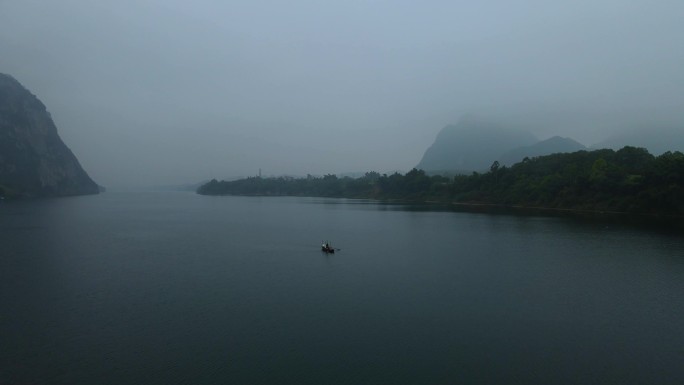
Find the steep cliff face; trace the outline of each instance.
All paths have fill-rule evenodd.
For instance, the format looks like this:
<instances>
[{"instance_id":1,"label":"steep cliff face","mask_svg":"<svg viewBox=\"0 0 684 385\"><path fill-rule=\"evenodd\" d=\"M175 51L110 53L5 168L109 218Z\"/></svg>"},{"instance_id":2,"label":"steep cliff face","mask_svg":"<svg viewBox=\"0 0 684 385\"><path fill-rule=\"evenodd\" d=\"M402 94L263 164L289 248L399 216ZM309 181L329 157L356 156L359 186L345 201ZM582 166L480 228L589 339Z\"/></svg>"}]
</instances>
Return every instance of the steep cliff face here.
<instances>
[{"instance_id":1,"label":"steep cliff face","mask_svg":"<svg viewBox=\"0 0 684 385\"><path fill-rule=\"evenodd\" d=\"M96 194L100 191L97 185L82 168L77 159L62 141L50 116L42 102L12 77L0 73L0 196L63 196L89 194Z\"/></svg>"}]
</instances>

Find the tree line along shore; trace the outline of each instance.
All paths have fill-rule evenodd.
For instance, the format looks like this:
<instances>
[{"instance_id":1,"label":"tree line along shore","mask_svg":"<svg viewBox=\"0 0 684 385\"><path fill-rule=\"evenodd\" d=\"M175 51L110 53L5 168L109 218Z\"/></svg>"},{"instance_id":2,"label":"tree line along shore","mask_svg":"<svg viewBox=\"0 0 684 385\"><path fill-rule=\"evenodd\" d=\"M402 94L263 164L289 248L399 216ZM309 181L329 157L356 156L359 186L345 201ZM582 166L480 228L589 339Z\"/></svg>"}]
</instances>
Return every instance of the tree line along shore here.
<instances>
[{"instance_id":1,"label":"tree line along shore","mask_svg":"<svg viewBox=\"0 0 684 385\"><path fill-rule=\"evenodd\" d=\"M282 177L265 178L253 177L232 181L211 181L199 187L197 193L207 195L291 196L305 196L396 200L412 202L432 202L455 203L462 205L490 205L550 209L641 214L661 216L684 217L684 154L680 152L667 152L658 156L651 155L646 149L628 146L616 151L609 149L564 153L528 158L509 167L501 166L496 160L487 172L474 172L469 175L429 175L423 170L413 169L405 174L396 173L389 175L370 171L360 178L340 177L331 174L320 177L308 176L304 178Z\"/></svg>"}]
</instances>

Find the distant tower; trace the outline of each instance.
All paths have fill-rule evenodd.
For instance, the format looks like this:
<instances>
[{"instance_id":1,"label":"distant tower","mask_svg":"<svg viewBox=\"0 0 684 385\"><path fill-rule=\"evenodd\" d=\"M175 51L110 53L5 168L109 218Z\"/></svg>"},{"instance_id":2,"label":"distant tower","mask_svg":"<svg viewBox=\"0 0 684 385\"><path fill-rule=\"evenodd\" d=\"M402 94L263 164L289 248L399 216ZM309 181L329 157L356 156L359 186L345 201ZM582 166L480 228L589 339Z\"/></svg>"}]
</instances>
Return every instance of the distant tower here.
<instances>
[{"instance_id":1,"label":"distant tower","mask_svg":"<svg viewBox=\"0 0 684 385\"><path fill-rule=\"evenodd\" d=\"M259 168L259 178L261 178L262 172L261 173L261 168Z\"/></svg>"}]
</instances>

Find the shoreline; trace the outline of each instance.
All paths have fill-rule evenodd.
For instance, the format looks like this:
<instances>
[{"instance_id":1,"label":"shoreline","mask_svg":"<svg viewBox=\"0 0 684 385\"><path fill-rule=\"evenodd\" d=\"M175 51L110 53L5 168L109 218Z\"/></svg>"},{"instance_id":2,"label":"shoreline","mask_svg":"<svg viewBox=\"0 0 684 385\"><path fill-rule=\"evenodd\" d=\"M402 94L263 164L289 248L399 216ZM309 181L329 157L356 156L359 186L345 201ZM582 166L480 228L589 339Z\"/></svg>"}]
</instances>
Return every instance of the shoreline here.
<instances>
[{"instance_id":1,"label":"shoreline","mask_svg":"<svg viewBox=\"0 0 684 385\"><path fill-rule=\"evenodd\" d=\"M635 213L623 211L599 210L585 209L565 208L536 206L514 205L487 203L463 202L451 202L450 204L454 206L466 208L484 208L501 209L515 211L536 211L562 213L573 214L580 214L602 216L614 216L637 217L646 217L656 219L684 220L684 216L676 215L653 214L645 213ZM437 201L430 201L430 203L441 203Z\"/></svg>"},{"instance_id":2,"label":"shoreline","mask_svg":"<svg viewBox=\"0 0 684 385\"><path fill-rule=\"evenodd\" d=\"M654 223L680 224L684 230L684 216L646 213L634 213L621 211L550 207L538 206L528 206L517 204L512 205L480 202L466 202L431 200L389 199L366 197L325 196L305 195L257 194L200 194L195 192L200 195L213 196L271 197L300 197L346 199L370 200L380 203L412 205L419 205L442 206L448 210L452 210L493 214L537 215L548 216L557 216L598 219L622 219L626 222L633 222L637 220L643 220Z\"/></svg>"}]
</instances>

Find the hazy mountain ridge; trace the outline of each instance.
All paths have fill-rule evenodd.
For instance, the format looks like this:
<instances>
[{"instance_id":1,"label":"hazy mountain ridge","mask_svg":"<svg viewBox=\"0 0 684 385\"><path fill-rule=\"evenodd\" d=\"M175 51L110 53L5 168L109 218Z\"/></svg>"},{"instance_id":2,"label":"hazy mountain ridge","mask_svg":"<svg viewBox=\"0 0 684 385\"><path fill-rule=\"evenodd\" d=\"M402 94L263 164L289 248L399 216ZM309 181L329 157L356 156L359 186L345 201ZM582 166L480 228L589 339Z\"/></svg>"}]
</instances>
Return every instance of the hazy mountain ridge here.
<instances>
[{"instance_id":1,"label":"hazy mountain ridge","mask_svg":"<svg viewBox=\"0 0 684 385\"><path fill-rule=\"evenodd\" d=\"M474 171L485 170L504 153L514 148L532 145L539 140L533 134L521 129L511 129L498 124L489 122L471 117L465 117L455 125L448 125L441 130L433 143L425 152L417 168L429 171L437 171L470 170Z\"/></svg>"},{"instance_id":2,"label":"hazy mountain ridge","mask_svg":"<svg viewBox=\"0 0 684 385\"><path fill-rule=\"evenodd\" d=\"M85 172L74 155L59 137L56 126L43 103L11 76L0 73L0 196L61 196L95 194L99 193L99 187Z\"/></svg>"},{"instance_id":3,"label":"hazy mountain ridge","mask_svg":"<svg viewBox=\"0 0 684 385\"><path fill-rule=\"evenodd\" d=\"M628 146L643 148L656 155L669 151L684 151L684 129L674 128L624 129L618 131L606 139L588 147L569 137L554 136L538 142L533 134L519 127L529 127L530 131L542 128L554 127L552 122L545 122L542 126L532 118L526 125L517 124L513 118L509 123L496 123L471 116L463 119L457 125L448 125L441 130L433 143L425 152L417 168L425 170L431 174L467 174L474 171L480 172L487 171L494 161L498 161L500 165L510 166L521 161L526 157L530 158L560 153L569 153L583 150L608 148L616 150ZM529 143L519 143L527 140Z\"/></svg>"},{"instance_id":4,"label":"hazy mountain ridge","mask_svg":"<svg viewBox=\"0 0 684 385\"><path fill-rule=\"evenodd\" d=\"M500 164L509 166L521 161L526 157L534 157L548 155L556 153L567 153L588 149L584 145L570 138L566 138L558 136L554 136L554 137L538 142L532 145L513 149L500 156L498 160Z\"/></svg>"}]
</instances>

